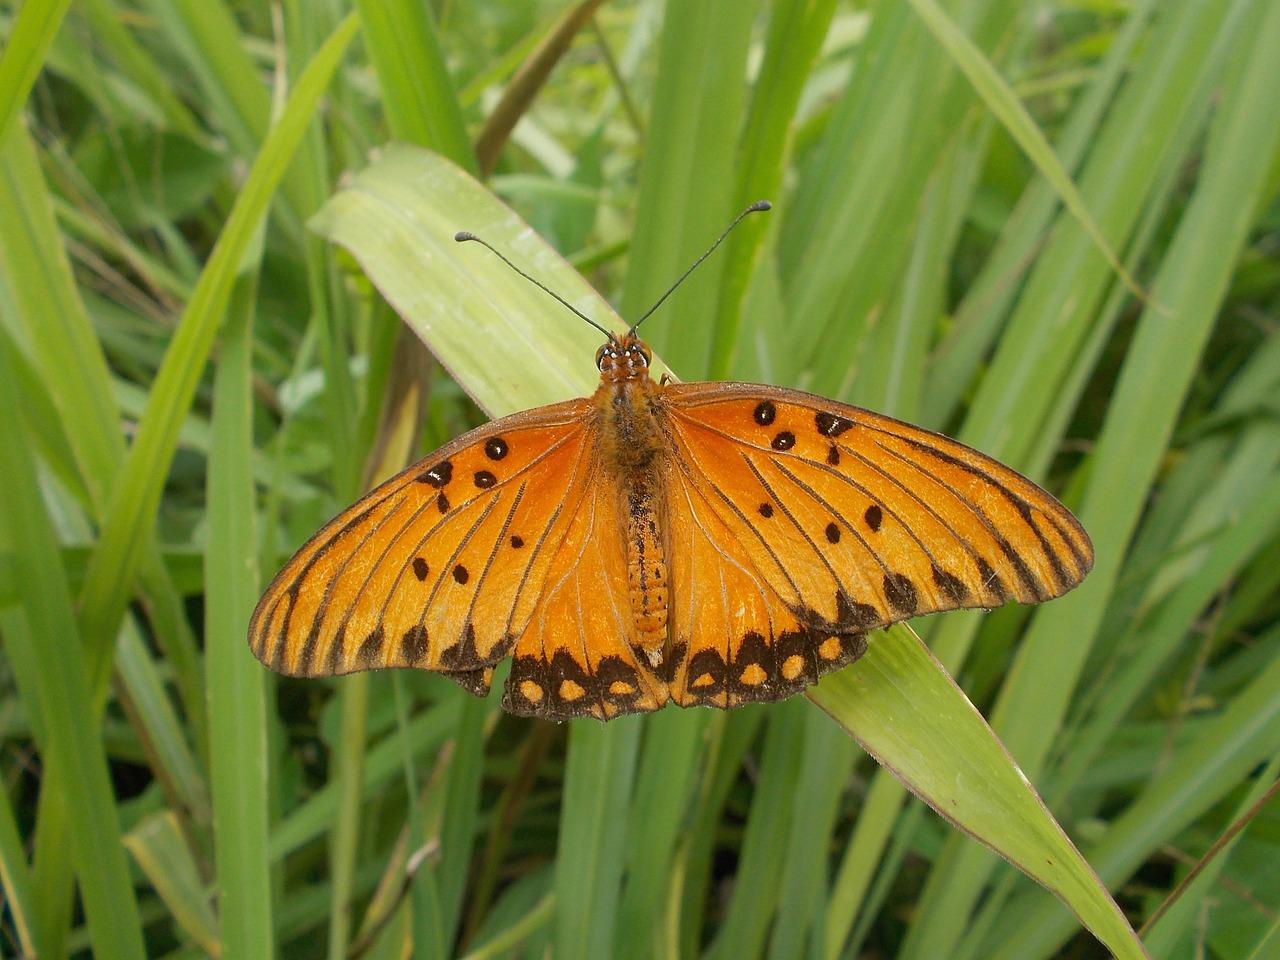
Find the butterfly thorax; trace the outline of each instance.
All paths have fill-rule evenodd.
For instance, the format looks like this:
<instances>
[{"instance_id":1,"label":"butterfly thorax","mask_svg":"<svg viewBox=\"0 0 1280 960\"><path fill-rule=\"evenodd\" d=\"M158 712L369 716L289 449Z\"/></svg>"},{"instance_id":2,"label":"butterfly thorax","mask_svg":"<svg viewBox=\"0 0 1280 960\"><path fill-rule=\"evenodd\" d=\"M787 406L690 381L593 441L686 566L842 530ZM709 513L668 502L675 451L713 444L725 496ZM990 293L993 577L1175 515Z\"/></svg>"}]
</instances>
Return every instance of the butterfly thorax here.
<instances>
[{"instance_id":1,"label":"butterfly thorax","mask_svg":"<svg viewBox=\"0 0 1280 960\"><path fill-rule=\"evenodd\" d=\"M626 546L630 604L641 653L654 668L660 664L667 637L668 579L668 532L665 484L657 465L664 448L659 418L662 414L661 387L649 374L650 353L646 345L631 333L619 338L611 337L596 356L602 380L593 398L599 419L603 468L612 478L618 501L617 515L623 526L623 542Z\"/></svg>"}]
</instances>

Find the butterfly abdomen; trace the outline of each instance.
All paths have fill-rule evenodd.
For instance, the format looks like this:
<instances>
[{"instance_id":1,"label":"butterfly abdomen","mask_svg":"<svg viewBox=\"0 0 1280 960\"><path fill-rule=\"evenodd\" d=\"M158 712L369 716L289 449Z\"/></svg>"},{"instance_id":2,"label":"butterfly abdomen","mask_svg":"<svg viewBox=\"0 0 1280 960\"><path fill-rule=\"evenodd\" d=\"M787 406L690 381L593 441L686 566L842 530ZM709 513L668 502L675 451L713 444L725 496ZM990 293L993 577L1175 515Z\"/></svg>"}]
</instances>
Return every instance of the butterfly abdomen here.
<instances>
[{"instance_id":1,"label":"butterfly abdomen","mask_svg":"<svg viewBox=\"0 0 1280 960\"><path fill-rule=\"evenodd\" d=\"M637 657L653 669L662 663L662 650L666 644L669 597L666 516L660 464L666 450L658 417L662 416L661 389L647 374L647 354L638 347L605 357L601 384L594 397L599 427L600 455L606 471L614 480L618 498L617 515L626 552L629 602L636 634Z\"/></svg>"},{"instance_id":2,"label":"butterfly abdomen","mask_svg":"<svg viewBox=\"0 0 1280 960\"><path fill-rule=\"evenodd\" d=\"M620 516L626 526L623 532L627 555L628 583L631 610L644 661L656 669L661 663L661 652L666 643L669 596L669 576L662 507L658 490L651 474L634 473L624 475L620 487Z\"/></svg>"}]
</instances>

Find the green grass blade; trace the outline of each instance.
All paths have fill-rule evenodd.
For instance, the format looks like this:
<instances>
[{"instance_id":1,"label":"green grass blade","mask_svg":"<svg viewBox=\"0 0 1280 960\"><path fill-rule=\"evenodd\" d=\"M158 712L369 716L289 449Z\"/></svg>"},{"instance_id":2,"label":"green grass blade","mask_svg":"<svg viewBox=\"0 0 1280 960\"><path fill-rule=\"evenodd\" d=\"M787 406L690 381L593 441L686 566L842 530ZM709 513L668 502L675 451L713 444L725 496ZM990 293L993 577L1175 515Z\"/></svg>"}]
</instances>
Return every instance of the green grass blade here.
<instances>
[{"instance_id":1,"label":"green grass blade","mask_svg":"<svg viewBox=\"0 0 1280 960\"><path fill-rule=\"evenodd\" d=\"M710 955L717 960L731 960L736 957L762 955L767 945L770 921L777 907L779 892L778 878L784 867L786 848L774 838L789 829L796 810L790 799L799 773L804 737L806 711L802 703L794 701L778 706L769 719L760 761L759 785L751 804L750 815L741 847L739 873L733 897L718 928Z\"/></svg>"},{"instance_id":2,"label":"green grass blade","mask_svg":"<svg viewBox=\"0 0 1280 960\"><path fill-rule=\"evenodd\" d=\"M116 647L117 690L121 704L146 751L153 772L171 803L195 825L206 826L210 819L208 784L188 741L187 731L174 708L163 676L145 641L132 621L125 621Z\"/></svg>"},{"instance_id":3,"label":"green grass blade","mask_svg":"<svg viewBox=\"0 0 1280 960\"><path fill-rule=\"evenodd\" d=\"M77 462L78 471L97 511L106 508L112 479L125 450L119 429L119 409L112 400L111 380L105 357L75 283L71 265L65 253L36 152L27 130L19 126L3 141L0 212L4 225L4 241L0 246L0 279L13 310L11 322L20 323L45 386Z\"/></svg>"},{"instance_id":4,"label":"green grass blade","mask_svg":"<svg viewBox=\"0 0 1280 960\"><path fill-rule=\"evenodd\" d=\"M1280 72L1259 47L1246 47L1260 37L1280 43L1280 10L1268 9L1269 20L1255 12L1256 21L1240 32L1241 55L1210 137L1201 178L1153 287L1153 303L1144 312L1125 362L1093 460L1093 469L1078 515L1093 535L1098 559L1091 576L1079 590L1053 604L1052 616L1035 616L992 717L992 725L1030 776L1037 777L1082 666L1090 642L1063 642L1064 623L1072 624L1072 637L1092 638L1097 634L1129 540L1165 451L1171 431L1247 233L1249 217L1266 182L1280 126L1271 104L1280 93ZM950 954L965 910L959 904L973 902L991 865L989 858L965 851L944 880L938 873L925 902L943 922L914 926L908 957Z\"/></svg>"},{"instance_id":5,"label":"green grass blade","mask_svg":"<svg viewBox=\"0 0 1280 960\"><path fill-rule=\"evenodd\" d=\"M44 742L39 745L42 761L52 775L45 788L57 783L66 791L68 807L76 812L69 820L71 850L95 954L105 958L145 957L140 920L121 840L121 831L102 744L98 732L71 595L61 565L56 536L39 493L35 467L25 429L15 429L0 451L0 484L6 492L0 514L5 540L23 560L14 573L29 629L6 632L5 644L23 702L41 717ZM0 420L14 426L24 422L20 403L13 390L14 374L6 350L0 350Z\"/></svg>"},{"instance_id":6,"label":"green grass blade","mask_svg":"<svg viewBox=\"0 0 1280 960\"><path fill-rule=\"evenodd\" d=\"M1244 838L1241 832L1225 844L1182 892L1180 897L1172 904L1164 903L1169 908L1152 924L1150 920L1144 930L1144 940L1153 956L1170 956L1179 940L1195 928L1197 917L1216 897L1215 890L1234 850L1240 846ZM1247 816L1264 799L1280 777L1280 753L1273 756L1267 765L1255 779L1254 784L1233 813L1232 820ZM1262 818L1257 816L1243 828L1247 831ZM1179 886L1187 881L1184 877Z\"/></svg>"},{"instance_id":7,"label":"green grass blade","mask_svg":"<svg viewBox=\"0 0 1280 960\"><path fill-rule=\"evenodd\" d=\"M629 933L616 939L615 954L620 960L653 958L668 955L668 928L663 919L670 904L675 854L702 780L706 759L703 734L711 718L703 711L666 711L653 716L647 723L636 776L636 786L628 817L626 883L619 907L618 929Z\"/></svg>"},{"instance_id":8,"label":"green grass blade","mask_svg":"<svg viewBox=\"0 0 1280 960\"><path fill-rule=\"evenodd\" d=\"M21 8L11 27L3 53L0 57L0 143L7 140L10 124L16 120L44 64L45 56L70 5L70 0L28 0Z\"/></svg>"},{"instance_id":9,"label":"green grass blade","mask_svg":"<svg viewBox=\"0 0 1280 960\"><path fill-rule=\"evenodd\" d=\"M592 359L602 337L479 245L455 243L453 234L464 229L477 234L601 325L617 330L624 328L605 300L494 196L447 160L410 146L392 144L313 218L312 227L353 254L382 294L491 417L590 393L598 378Z\"/></svg>"},{"instance_id":10,"label":"green grass blade","mask_svg":"<svg viewBox=\"0 0 1280 960\"><path fill-rule=\"evenodd\" d=\"M758 200L777 198L785 174L796 110L837 6L832 0L781 0L772 4L764 59L746 117L741 148L742 163L737 175L736 206L741 209ZM732 374L737 353L742 349L741 336L744 302L770 225L767 218L753 217L742 222L731 235L722 254L724 265L712 336L712 355L708 370L709 379L726 379Z\"/></svg>"},{"instance_id":11,"label":"green grass blade","mask_svg":"<svg viewBox=\"0 0 1280 960\"><path fill-rule=\"evenodd\" d=\"M744 75L750 40L750 27L760 0L709 0L703 3L670 5L666 7L648 136L639 182L636 224L630 248L631 262L622 303L622 315L633 324L704 251L736 213L736 144L745 105ZM709 365L717 291L726 260L711 257L642 329L655 351L668 357L685 379L701 378Z\"/></svg>"},{"instance_id":12,"label":"green grass blade","mask_svg":"<svg viewBox=\"0 0 1280 960\"><path fill-rule=\"evenodd\" d=\"M0 793L0 881L2 885L7 909L11 915L19 949L28 956L46 955L43 950L53 950L53 945L44 946L39 939L41 933L34 908L34 884L23 843L14 814L14 810L7 790ZM20 625L4 624L5 632L15 629L25 629Z\"/></svg>"},{"instance_id":13,"label":"green grass blade","mask_svg":"<svg viewBox=\"0 0 1280 960\"><path fill-rule=\"evenodd\" d=\"M955 324L930 357L929 388L923 399L921 422L935 429L948 422L1000 331L1000 326L1019 290L1018 281L1035 262L1033 254L1039 248L1058 208L1057 195L1047 181L1039 180L1029 185L1011 212L996 245L956 309ZM1069 116L1055 148L1065 167L1074 172L1094 140L1108 106L1113 102L1117 86L1129 70L1136 45L1147 35L1146 28L1160 0L1143 0L1134 7L1113 38L1103 62L1095 68L1094 78Z\"/></svg>"},{"instance_id":14,"label":"green grass blade","mask_svg":"<svg viewBox=\"0 0 1280 960\"><path fill-rule=\"evenodd\" d=\"M1090 851L1090 859L1101 876L1110 883L1119 883L1167 839L1225 797L1255 769L1280 749L1280 659L1274 659L1234 698L1165 769L1151 781L1138 799L1113 821L1105 839ZM1047 903L1042 903L1018 917L1018 924L998 935L999 949L986 954L994 960L1016 960L1021 957L1048 955L1070 935L1070 929ZM1280 635L1274 631L1259 642L1275 650Z\"/></svg>"},{"instance_id":15,"label":"green grass blade","mask_svg":"<svg viewBox=\"0 0 1280 960\"><path fill-rule=\"evenodd\" d=\"M809 695L898 778L952 824L993 849L1057 895L1118 958L1143 958L1146 954L1121 911L1056 822L985 721L910 629L901 625L873 638L864 657L855 666L826 677Z\"/></svg>"},{"instance_id":16,"label":"green grass blade","mask_svg":"<svg viewBox=\"0 0 1280 960\"><path fill-rule=\"evenodd\" d=\"M214 955L219 954L218 922L185 836L172 811L166 810L147 817L125 836L124 843L181 930L203 950Z\"/></svg>"},{"instance_id":17,"label":"green grass blade","mask_svg":"<svg viewBox=\"0 0 1280 960\"><path fill-rule=\"evenodd\" d=\"M0 220L6 225L0 249L0 285L14 308L12 319L20 324L40 375L40 386L58 417L41 435L65 433L71 461L61 468L75 476L67 482L84 486L84 510L97 521L108 510L111 485L126 450L119 426L121 416L105 354L78 290L35 149L24 127L15 127L0 157ZM154 613L153 627L173 669L197 744L203 744L203 689L198 658L190 629L173 612L178 600L154 545L145 543L141 573Z\"/></svg>"},{"instance_id":18,"label":"green grass blade","mask_svg":"<svg viewBox=\"0 0 1280 960\"><path fill-rule=\"evenodd\" d=\"M217 128L241 156L252 156L266 134L270 119L270 96L261 83L253 61L243 44L232 12L223 0L204 3L184 0L175 3L150 1L146 5L177 52L195 74L202 93L208 97L207 111L216 119Z\"/></svg>"},{"instance_id":19,"label":"green grass blade","mask_svg":"<svg viewBox=\"0 0 1280 960\"><path fill-rule=\"evenodd\" d=\"M1116 246L1128 244L1143 207L1159 180L1152 174L1166 164L1185 162L1169 153L1196 129L1201 93L1218 82L1223 59L1240 27L1231 0L1214 0L1179 8L1157 19L1150 54L1138 63L1096 138L1080 177L1082 191L1091 208L1100 211L1100 225ZM961 439L1015 464L1024 463L1030 449L1039 444L1049 409L1062 403L1064 377L1099 320L1096 310L1114 276L1074 217L1060 216L1004 330L988 374L982 378L966 419Z\"/></svg>"},{"instance_id":20,"label":"green grass blade","mask_svg":"<svg viewBox=\"0 0 1280 960\"><path fill-rule=\"evenodd\" d=\"M579 960L613 955L615 936L633 936L634 932L615 928L624 859L618 855L625 837L625 819L617 815L631 796L642 717L622 717L607 724L575 723L571 728L556 862L555 895L557 900L553 955L568 960Z\"/></svg>"},{"instance_id":21,"label":"green grass blade","mask_svg":"<svg viewBox=\"0 0 1280 960\"><path fill-rule=\"evenodd\" d=\"M825 917L829 846L841 809L841 800L859 752L849 738L815 711L808 711L805 718L804 738L795 788L788 800L792 808L789 832L783 847L788 853L778 878L778 905L769 943L769 957L773 960L799 959L811 955L815 944L809 942L809 935L823 930Z\"/></svg>"},{"instance_id":22,"label":"green grass blade","mask_svg":"<svg viewBox=\"0 0 1280 960\"><path fill-rule=\"evenodd\" d=\"M340 680L339 706L340 718L339 735L333 746L333 775L330 783L336 790L337 810L331 826L328 851L331 901L328 928L328 956L333 960L341 960L347 955L353 930L353 901L355 894L355 865L360 837L362 784L366 757L365 745L368 716L370 679L367 673Z\"/></svg>"},{"instance_id":23,"label":"green grass blade","mask_svg":"<svg viewBox=\"0 0 1280 960\"><path fill-rule=\"evenodd\" d=\"M104 690L111 640L131 592L133 578L157 508L181 423L188 409L230 296L239 267L270 201L359 22L352 15L343 22L317 54L295 86L277 124L264 143L218 243L196 287L155 382L135 441L116 484L97 548L91 558L81 596L81 617L88 645L87 654L94 690Z\"/></svg>"},{"instance_id":24,"label":"green grass blade","mask_svg":"<svg viewBox=\"0 0 1280 960\"><path fill-rule=\"evenodd\" d=\"M449 74L430 6L408 0L357 0L355 5L361 16L363 38L378 76L384 100L384 107L392 135L396 139L435 149L469 171L475 172L475 155L468 137L452 78Z\"/></svg>"},{"instance_id":25,"label":"green grass blade","mask_svg":"<svg viewBox=\"0 0 1280 960\"><path fill-rule=\"evenodd\" d=\"M473 861L480 818L481 790L484 771L485 731L496 704L468 696L463 698L461 716L445 788L444 809L440 831L441 857L435 869L438 882L440 924L445 943L456 942Z\"/></svg>"},{"instance_id":26,"label":"green grass blade","mask_svg":"<svg viewBox=\"0 0 1280 960\"><path fill-rule=\"evenodd\" d=\"M192 112L169 85L170 79L157 62L143 46L136 41L123 22L124 18L110 0L86 0L78 5L98 41L104 45L132 82L144 91L162 114L167 124L174 130L193 140L202 141L207 137Z\"/></svg>"},{"instance_id":27,"label":"green grass blade","mask_svg":"<svg viewBox=\"0 0 1280 960\"><path fill-rule=\"evenodd\" d=\"M366 803L387 785L388 781L402 773L406 746L411 757L425 757L438 749L458 728L460 703L454 701L442 704L414 717L403 733L391 734L368 751L362 773L361 796ZM337 782L329 782L291 810L286 817L273 827L268 852L270 862L274 864L326 832L332 824L339 806Z\"/></svg>"},{"instance_id":28,"label":"green grass blade","mask_svg":"<svg viewBox=\"0 0 1280 960\"><path fill-rule=\"evenodd\" d=\"M913 8L969 80L991 110L1030 158L1115 271L1132 291L1142 293L1135 282L1121 263L1049 142L1016 95L984 54L934 0L909 0Z\"/></svg>"},{"instance_id":29,"label":"green grass blade","mask_svg":"<svg viewBox=\"0 0 1280 960\"><path fill-rule=\"evenodd\" d=\"M272 897L268 866L267 723L266 678L244 642L244 627L258 596L257 543L254 531L255 500L250 462L252 457L251 354L256 267L246 267L234 284L216 377L208 483L209 538L205 574L206 589L221 600L207 608L205 627L210 748L209 764L214 818L215 862L217 867L219 934L223 956L273 956Z\"/></svg>"}]
</instances>

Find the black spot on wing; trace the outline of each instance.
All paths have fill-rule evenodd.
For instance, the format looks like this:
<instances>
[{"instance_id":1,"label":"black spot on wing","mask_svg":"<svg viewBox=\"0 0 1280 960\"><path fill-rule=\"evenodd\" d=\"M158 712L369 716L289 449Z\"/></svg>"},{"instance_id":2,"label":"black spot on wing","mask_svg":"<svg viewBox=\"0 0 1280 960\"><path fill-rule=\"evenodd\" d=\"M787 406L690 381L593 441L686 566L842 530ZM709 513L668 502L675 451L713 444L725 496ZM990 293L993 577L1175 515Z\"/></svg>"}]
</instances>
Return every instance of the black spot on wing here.
<instances>
[{"instance_id":1,"label":"black spot on wing","mask_svg":"<svg viewBox=\"0 0 1280 960\"><path fill-rule=\"evenodd\" d=\"M482 698L488 695L493 675L493 667L484 667L479 669L463 671L440 671L443 675L456 684L469 694Z\"/></svg>"},{"instance_id":2,"label":"black spot on wing","mask_svg":"<svg viewBox=\"0 0 1280 960\"><path fill-rule=\"evenodd\" d=\"M641 682L636 670L621 658L615 655L603 657L595 669L601 698L615 708L618 713L631 713L641 692Z\"/></svg>"},{"instance_id":3,"label":"black spot on wing","mask_svg":"<svg viewBox=\"0 0 1280 960\"><path fill-rule=\"evenodd\" d=\"M830 625L829 633L845 633L882 624L884 619L878 610L872 605L854 601L841 590L836 594L837 616L835 622Z\"/></svg>"},{"instance_id":4,"label":"black spot on wing","mask_svg":"<svg viewBox=\"0 0 1280 960\"><path fill-rule=\"evenodd\" d=\"M485 657L481 656L477 646L474 625L468 622L457 642L441 650L439 660L441 668L452 671L468 671L484 666L490 666L506 657L514 646L515 638L510 636L504 637Z\"/></svg>"},{"instance_id":5,"label":"black spot on wing","mask_svg":"<svg viewBox=\"0 0 1280 960\"><path fill-rule=\"evenodd\" d=\"M778 672L774 649L759 632L749 632L743 636L735 659L725 672L725 685L729 692L731 702L768 702L778 699L780 694L776 689L775 682Z\"/></svg>"},{"instance_id":6,"label":"black spot on wing","mask_svg":"<svg viewBox=\"0 0 1280 960\"><path fill-rule=\"evenodd\" d=\"M425 470L416 477L417 482L424 483L438 489L447 485L452 480L452 464L448 459Z\"/></svg>"},{"instance_id":7,"label":"black spot on wing","mask_svg":"<svg viewBox=\"0 0 1280 960\"><path fill-rule=\"evenodd\" d=\"M867 636L862 633L851 633L831 636L822 641L822 645L834 643L838 646L835 656L829 658L823 657L817 657L817 669L819 677L828 673L838 670L859 659L865 654L867 647Z\"/></svg>"},{"instance_id":8,"label":"black spot on wing","mask_svg":"<svg viewBox=\"0 0 1280 960\"><path fill-rule=\"evenodd\" d=\"M891 572L884 576L883 585L886 597L893 608L903 614L912 615L918 608L919 604L917 591L910 578L903 574Z\"/></svg>"},{"instance_id":9,"label":"black spot on wing","mask_svg":"<svg viewBox=\"0 0 1280 960\"><path fill-rule=\"evenodd\" d=\"M383 646L385 639L385 632L380 625L368 634L360 644L357 651L356 658L357 663L370 668L382 665L385 661L383 654Z\"/></svg>"},{"instance_id":10,"label":"black spot on wing","mask_svg":"<svg viewBox=\"0 0 1280 960\"><path fill-rule=\"evenodd\" d=\"M833 438L838 436L854 426L853 421L825 411L816 413L815 422L819 433L829 438Z\"/></svg>"},{"instance_id":11,"label":"black spot on wing","mask_svg":"<svg viewBox=\"0 0 1280 960\"><path fill-rule=\"evenodd\" d=\"M565 650L558 650L549 662L533 655L513 658L511 673L505 685L502 704L507 711L516 715L537 717L557 721L588 715L602 720L608 719L600 700L599 680L590 674Z\"/></svg>"},{"instance_id":12,"label":"black spot on wing","mask_svg":"<svg viewBox=\"0 0 1280 960\"><path fill-rule=\"evenodd\" d=\"M873 504L867 508L864 514L864 519L869 529L873 532L878 532L881 526L883 519L883 513L881 509L878 505Z\"/></svg>"},{"instance_id":13,"label":"black spot on wing","mask_svg":"<svg viewBox=\"0 0 1280 960\"><path fill-rule=\"evenodd\" d=\"M960 578L934 564L932 568L933 579L942 593L946 596L948 600L958 606L966 603L969 598L969 590Z\"/></svg>"},{"instance_id":14,"label":"black spot on wing","mask_svg":"<svg viewBox=\"0 0 1280 960\"><path fill-rule=\"evenodd\" d=\"M416 666L426 658L429 646L427 632L424 626L420 624L416 624L407 630L400 640L400 651L403 662L411 666Z\"/></svg>"},{"instance_id":15,"label":"black spot on wing","mask_svg":"<svg viewBox=\"0 0 1280 960\"><path fill-rule=\"evenodd\" d=\"M724 658L718 650L707 648L699 651L689 658L687 673L686 692L693 704L710 704L716 696L725 692L728 667Z\"/></svg>"},{"instance_id":16,"label":"black spot on wing","mask_svg":"<svg viewBox=\"0 0 1280 960\"><path fill-rule=\"evenodd\" d=\"M836 612L834 619L829 619L813 608L801 607L793 611L799 620L807 626L814 634L824 637L839 634L862 631L886 625L886 619L877 608L872 605L855 601L842 590L837 590L835 597Z\"/></svg>"},{"instance_id":17,"label":"black spot on wing","mask_svg":"<svg viewBox=\"0 0 1280 960\"><path fill-rule=\"evenodd\" d=\"M1009 600L1009 593L1001 578L984 558L978 557L977 562L984 589L1001 603Z\"/></svg>"}]
</instances>

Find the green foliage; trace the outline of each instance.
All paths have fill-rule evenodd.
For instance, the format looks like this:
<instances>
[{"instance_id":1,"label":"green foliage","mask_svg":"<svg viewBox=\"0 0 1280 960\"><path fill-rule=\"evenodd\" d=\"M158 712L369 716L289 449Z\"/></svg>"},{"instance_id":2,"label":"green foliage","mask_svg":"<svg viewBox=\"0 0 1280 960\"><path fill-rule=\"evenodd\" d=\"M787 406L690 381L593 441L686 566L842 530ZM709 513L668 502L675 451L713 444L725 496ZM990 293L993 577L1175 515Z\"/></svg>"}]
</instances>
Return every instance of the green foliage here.
<instances>
[{"instance_id":1,"label":"green foliage","mask_svg":"<svg viewBox=\"0 0 1280 960\"><path fill-rule=\"evenodd\" d=\"M543 84L522 69L565 14L560 4L372 2L195 3L27 0L0 18L0 472L0 629L6 789L0 811L4 949L50 957L403 955L684 957L1057 957L1098 955L1099 946L1057 899L925 808L806 699L730 712L682 711L560 728L511 718L433 675L372 675L326 682L276 679L252 660L243 634L263 578L397 453L391 410L405 395L397 307L446 364L422 405L420 454L479 421L480 411L504 412L591 389L596 334L476 248L419 242L461 228L479 233L590 315L609 323L606 303L491 199L390 140L432 149L467 171L490 168L492 189L629 317L639 316L745 203L767 196L776 210L749 220L644 327L674 372L802 386L944 429L1045 483L1075 509L1097 544L1098 565L1080 590L1036 609L946 615L913 624L977 705L1136 927L1280 774L1280 254L1279 6L1262 0L1030 6L1010 0L852 4L823 0L604 3ZM1280 938L1275 799L1209 863L1143 939L1154 958L1262 956ZM973 744L909 681L889 719L893 637L879 637L878 657L842 672L815 697L844 723ZM499 98L537 91L500 153L479 163L471 150ZM973 802L996 781L999 760L956 749L956 789ZM378 184L384 229L351 220L352 184Z\"/></svg>"}]
</instances>

